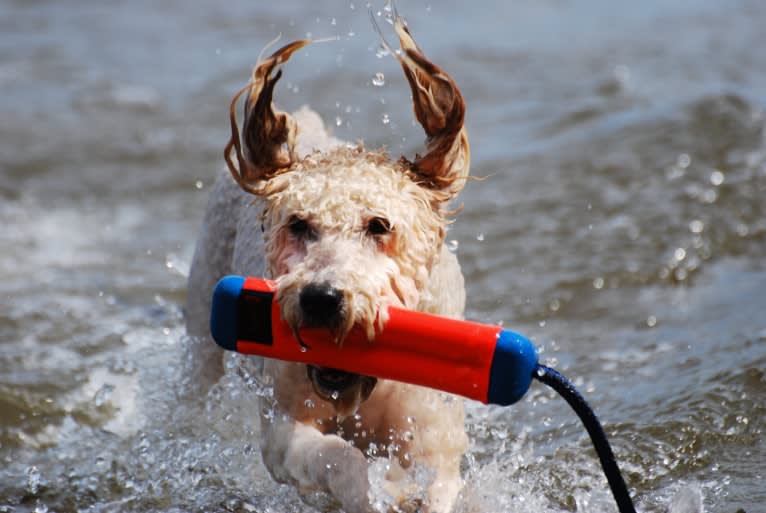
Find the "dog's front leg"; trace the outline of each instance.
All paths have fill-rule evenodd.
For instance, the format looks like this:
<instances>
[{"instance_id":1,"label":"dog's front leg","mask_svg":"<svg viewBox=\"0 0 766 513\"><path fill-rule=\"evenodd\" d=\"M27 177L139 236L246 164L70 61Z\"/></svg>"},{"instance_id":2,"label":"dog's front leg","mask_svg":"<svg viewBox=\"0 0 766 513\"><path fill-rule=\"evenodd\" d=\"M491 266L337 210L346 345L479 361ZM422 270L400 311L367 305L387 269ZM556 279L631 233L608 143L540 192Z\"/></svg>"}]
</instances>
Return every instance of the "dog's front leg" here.
<instances>
[{"instance_id":1,"label":"dog's front leg","mask_svg":"<svg viewBox=\"0 0 766 513\"><path fill-rule=\"evenodd\" d=\"M263 443L262 451L264 462L276 480L296 483L299 488L306 490L320 490L330 494L339 502L346 513L367 513L371 511L368 498L369 483L368 478L368 463L360 450L338 436L330 434L326 435L311 426L286 418L282 421L275 420L269 424Z\"/></svg>"}]
</instances>

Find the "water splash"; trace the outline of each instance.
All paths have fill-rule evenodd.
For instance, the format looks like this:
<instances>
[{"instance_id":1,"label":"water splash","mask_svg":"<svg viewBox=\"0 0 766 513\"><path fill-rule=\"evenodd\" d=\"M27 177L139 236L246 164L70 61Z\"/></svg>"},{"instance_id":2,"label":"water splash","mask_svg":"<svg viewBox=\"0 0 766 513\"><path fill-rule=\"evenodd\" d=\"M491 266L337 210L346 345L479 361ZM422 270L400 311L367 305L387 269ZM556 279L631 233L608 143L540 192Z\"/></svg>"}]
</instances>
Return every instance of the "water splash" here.
<instances>
[{"instance_id":1,"label":"water splash","mask_svg":"<svg viewBox=\"0 0 766 513\"><path fill-rule=\"evenodd\" d=\"M36 466L32 466L27 469L26 475L27 477L26 485L27 491L32 495L36 495L39 491L42 480L40 470Z\"/></svg>"},{"instance_id":2,"label":"water splash","mask_svg":"<svg viewBox=\"0 0 766 513\"><path fill-rule=\"evenodd\" d=\"M114 385L108 384L104 384L96 393L93 398L93 402L96 407L100 407L109 401L115 389Z\"/></svg>"},{"instance_id":3,"label":"water splash","mask_svg":"<svg viewBox=\"0 0 766 513\"><path fill-rule=\"evenodd\" d=\"M678 491L671 501L668 507L668 513L703 513L703 497L701 489L695 485L691 485L685 487Z\"/></svg>"},{"instance_id":4,"label":"water splash","mask_svg":"<svg viewBox=\"0 0 766 513\"><path fill-rule=\"evenodd\" d=\"M384 459L377 459L372 462L368 468L368 477L370 484L368 495L374 511L381 513L385 513L389 511L400 511L401 507L412 507L412 505L427 503L427 489L433 483L435 475L432 470L417 464L413 465L409 470L405 470L395 461Z\"/></svg>"}]
</instances>

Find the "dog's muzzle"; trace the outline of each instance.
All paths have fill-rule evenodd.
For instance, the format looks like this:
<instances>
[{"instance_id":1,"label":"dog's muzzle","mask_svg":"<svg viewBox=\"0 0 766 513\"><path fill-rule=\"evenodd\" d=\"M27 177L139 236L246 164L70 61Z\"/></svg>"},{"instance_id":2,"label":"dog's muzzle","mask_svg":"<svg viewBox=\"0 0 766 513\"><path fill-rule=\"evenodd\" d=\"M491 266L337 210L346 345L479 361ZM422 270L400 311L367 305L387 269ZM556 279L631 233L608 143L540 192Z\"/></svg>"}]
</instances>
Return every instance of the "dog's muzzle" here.
<instances>
[{"instance_id":1,"label":"dog's muzzle","mask_svg":"<svg viewBox=\"0 0 766 513\"><path fill-rule=\"evenodd\" d=\"M307 373L315 392L324 399L338 405L348 405L366 400L372 392L377 382L377 378L355 374L336 369L311 365L307 365Z\"/></svg>"}]
</instances>

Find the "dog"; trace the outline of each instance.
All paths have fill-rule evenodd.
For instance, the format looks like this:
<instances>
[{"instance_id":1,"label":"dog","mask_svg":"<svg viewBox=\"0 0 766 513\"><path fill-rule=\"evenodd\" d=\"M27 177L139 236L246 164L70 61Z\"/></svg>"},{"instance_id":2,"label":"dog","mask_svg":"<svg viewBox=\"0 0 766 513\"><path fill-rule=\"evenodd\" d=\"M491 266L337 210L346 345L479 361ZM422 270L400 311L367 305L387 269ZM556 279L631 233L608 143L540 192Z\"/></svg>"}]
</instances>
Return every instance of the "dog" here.
<instances>
[{"instance_id":1,"label":"dog","mask_svg":"<svg viewBox=\"0 0 766 513\"><path fill-rule=\"evenodd\" d=\"M327 133L318 115L305 107L292 115L279 111L273 103L273 91L282 73L281 66L311 40L294 41L257 63L250 82L234 96L230 106L231 138L224 153L228 168L213 185L190 272L187 309L187 330L195 346L190 379L204 390L224 374L221 351L210 339L208 324L212 291L218 279L227 274L264 276L276 280L279 309L300 343L301 328L323 328L340 345L352 328L362 328L373 345L375 333L385 325L390 305L462 319L465 303L464 282L456 256L445 247L445 232L456 213L449 205L465 185L469 172L470 152L464 122L466 104L451 77L424 55L398 13L393 24L402 50L390 53L399 61L411 89L415 116L427 134L425 155L392 161L384 151L346 144ZM324 491L347 513L378 511L450 512L461 489L460 463L467 446L462 399L421 387L302 364L265 360L261 369L273 385L273 413L262 428L262 459L275 480L294 484L300 492ZM372 464L384 460L385 475L381 485L368 477ZM372 485L382 487L389 502L372 504ZM241 125L237 122L236 109L243 96L245 114ZM407 479L419 468L426 481Z\"/></svg>"}]
</instances>

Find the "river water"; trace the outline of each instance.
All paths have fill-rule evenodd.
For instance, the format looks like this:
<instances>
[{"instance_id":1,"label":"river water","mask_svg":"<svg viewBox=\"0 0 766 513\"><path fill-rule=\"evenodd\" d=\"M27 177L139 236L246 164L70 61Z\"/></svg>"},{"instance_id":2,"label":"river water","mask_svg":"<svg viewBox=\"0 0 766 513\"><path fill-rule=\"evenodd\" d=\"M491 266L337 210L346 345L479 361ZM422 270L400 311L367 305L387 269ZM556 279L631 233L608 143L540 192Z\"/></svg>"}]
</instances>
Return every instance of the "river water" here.
<instances>
[{"instance_id":1,"label":"river water","mask_svg":"<svg viewBox=\"0 0 766 513\"><path fill-rule=\"evenodd\" d=\"M701 504L706 512L766 512L766 439L763 432L766 391L766 7L762 0L608 1L534 0L419 3L401 1L399 7L425 51L455 77L467 102L474 176L461 197L465 208L447 236L467 275L468 318L502 324L531 337L541 349L541 359L573 379L601 417L641 512L692 511ZM185 282L202 211L226 141L228 100L245 81L261 48L272 38L339 37L297 54L288 65L276 96L286 109L312 104L341 137L413 156L424 138L412 119L408 88L395 61L381 53L363 1L270 2L1 0L0 7L0 512L311 511L290 488L271 482L257 451L257 419L240 376L231 372L198 406L181 403ZM536 383L524 400L508 409L468 403L471 450L465 461L466 488L458 506L460 512L616 511L584 430L564 402Z\"/></svg>"}]
</instances>

